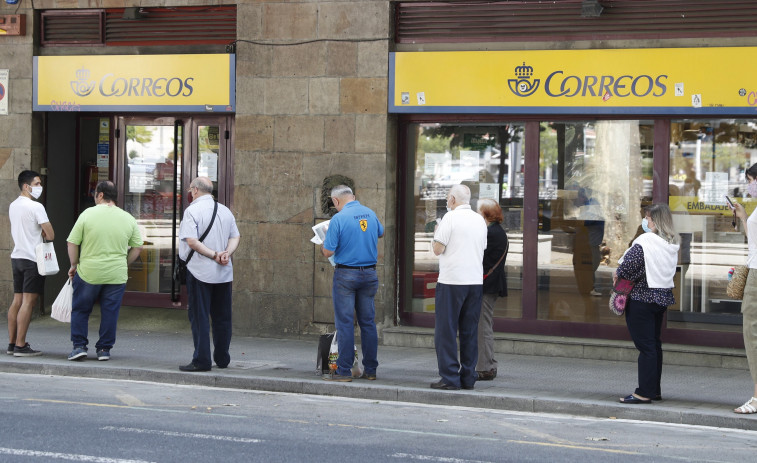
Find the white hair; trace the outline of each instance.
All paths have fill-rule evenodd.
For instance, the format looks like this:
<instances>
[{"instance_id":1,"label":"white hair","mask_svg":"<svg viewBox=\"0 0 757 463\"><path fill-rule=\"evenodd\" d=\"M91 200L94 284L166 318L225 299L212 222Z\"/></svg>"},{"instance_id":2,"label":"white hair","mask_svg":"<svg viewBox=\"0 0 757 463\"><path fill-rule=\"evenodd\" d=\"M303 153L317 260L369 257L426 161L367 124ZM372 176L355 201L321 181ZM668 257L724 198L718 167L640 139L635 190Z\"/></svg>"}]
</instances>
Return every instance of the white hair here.
<instances>
[{"instance_id":1,"label":"white hair","mask_svg":"<svg viewBox=\"0 0 757 463\"><path fill-rule=\"evenodd\" d=\"M463 204L470 204L471 193L469 187L465 185L459 184L451 187L448 194L454 197L458 203Z\"/></svg>"},{"instance_id":2,"label":"white hair","mask_svg":"<svg viewBox=\"0 0 757 463\"><path fill-rule=\"evenodd\" d=\"M338 185L331 190L330 196L339 198L345 195L352 195L354 194L352 190L349 186L343 185Z\"/></svg>"}]
</instances>

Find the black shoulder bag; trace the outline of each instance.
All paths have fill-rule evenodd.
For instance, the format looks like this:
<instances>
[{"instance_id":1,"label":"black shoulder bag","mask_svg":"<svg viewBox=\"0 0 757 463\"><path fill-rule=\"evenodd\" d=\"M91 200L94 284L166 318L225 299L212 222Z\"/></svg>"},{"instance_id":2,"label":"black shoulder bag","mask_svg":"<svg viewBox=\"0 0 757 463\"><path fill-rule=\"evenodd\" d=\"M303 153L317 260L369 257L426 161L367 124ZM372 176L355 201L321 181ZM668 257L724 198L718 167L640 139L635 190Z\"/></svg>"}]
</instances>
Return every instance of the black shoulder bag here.
<instances>
[{"instance_id":1,"label":"black shoulder bag","mask_svg":"<svg viewBox=\"0 0 757 463\"><path fill-rule=\"evenodd\" d=\"M173 278L180 284L185 285L186 281L187 265L195 253L193 248L188 255L186 261L183 261L177 254L173 274ZM214 200L214 208L211 221L208 227L199 239L200 243L204 241L213 225L217 212L218 203Z\"/></svg>"}]
</instances>

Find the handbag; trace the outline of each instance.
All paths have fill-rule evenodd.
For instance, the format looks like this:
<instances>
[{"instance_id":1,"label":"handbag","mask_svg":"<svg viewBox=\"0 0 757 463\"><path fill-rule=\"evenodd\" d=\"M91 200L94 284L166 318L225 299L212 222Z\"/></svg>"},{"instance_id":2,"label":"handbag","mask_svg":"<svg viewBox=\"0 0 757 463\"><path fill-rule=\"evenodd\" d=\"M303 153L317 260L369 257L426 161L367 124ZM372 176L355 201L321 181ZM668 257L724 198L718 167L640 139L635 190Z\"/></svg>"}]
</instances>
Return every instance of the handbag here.
<instances>
[{"instance_id":1,"label":"handbag","mask_svg":"<svg viewBox=\"0 0 757 463\"><path fill-rule=\"evenodd\" d=\"M749 268L745 266L738 266L733 269L733 272L727 285L726 291L728 296L733 299L739 300L743 299L744 290L749 272Z\"/></svg>"},{"instance_id":2,"label":"handbag","mask_svg":"<svg viewBox=\"0 0 757 463\"><path fill-rule=\"evenodd\" d=\"M52 242L44 242L39 244L35 248L36 260L38 273L43 276L54 275L58 273L59 269L56 253Z\"/></svg>"},{"instance_id":3,"label":"handbag","mask_svg":"<svg viewBox=\"0 0 757 463\"><path fill-rule=\"evenodd\" d=\"M330 374L330 363L329 359L330 353L330 347L333 339L336 333L336 332L320 335L318 344L316 368L316 374L326 375Z\"/></svg>"},{"instance_id":4,"label":"handbag","mask_svg":"<svg viewBox=\"0 0 757 463\"><path fill-rule=\"evenodd\" d=\"M183 285L186 285L186 279L187 265L195 253L193 248L189 253L186 261L182 260L177 253L173 273L173 279ZM213 225L217 212L218 202L214 200L214 207L211 221L208 227L199 239L200 243L204 241Z\"/></svg>"},{"instance_id":5,"label":"handbag","mask_svg":"<svg viewBox=\"0 0 757 463\"><path fill-rule=\"evenodd\" d=\"M627 279L617 278L617 279L613 287L612 293L609 300L609 308L616 315L621 316L624 314L630 293L634 286L635 282Z\"/></svg>"},{"instance_id":6,"label":"handbag","mask_svg":"<svg viewBox=\"0 0 757 463\"><path fill-rule=\"evenodd\" d=\"M66 282L53 303L50 317L61 322L70 323L72 307L72 300L73 294L72 279L68 278Z\"/></svg>"}]
</instances>

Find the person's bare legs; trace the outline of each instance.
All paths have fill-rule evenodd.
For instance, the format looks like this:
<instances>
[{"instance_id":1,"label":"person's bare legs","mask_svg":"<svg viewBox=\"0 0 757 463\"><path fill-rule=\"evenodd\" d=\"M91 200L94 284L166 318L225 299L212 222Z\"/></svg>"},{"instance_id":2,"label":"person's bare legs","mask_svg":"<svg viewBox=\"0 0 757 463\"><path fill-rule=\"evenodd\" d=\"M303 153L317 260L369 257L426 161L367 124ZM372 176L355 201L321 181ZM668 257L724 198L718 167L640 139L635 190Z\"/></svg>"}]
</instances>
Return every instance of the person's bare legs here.
<instances>
[{"instance_id":1,"label":"person's bare legs","mask_svg":"<svg viewBox=\"0 0 757 463\"><path fill-rule=\"evenodd\" d=\"M33 309L36 304L39 295L35 293L14 293L14 298L8 312L9 343L13 343L18 346L23 347L26 343L26 336L30 322Z\"/></svg>"},{"instance_id":2,"label":"person's bare legs","mask_svg":"<svg viewBox=\"0 0 757 463\"><path fill-rule=\"evenodd\" d=\"M9 344L15 344L17 332L17 316L22 303L22 293L15 293L11 304L8 310L7 318L8 322Z\"/></svg>"}]
</instances>

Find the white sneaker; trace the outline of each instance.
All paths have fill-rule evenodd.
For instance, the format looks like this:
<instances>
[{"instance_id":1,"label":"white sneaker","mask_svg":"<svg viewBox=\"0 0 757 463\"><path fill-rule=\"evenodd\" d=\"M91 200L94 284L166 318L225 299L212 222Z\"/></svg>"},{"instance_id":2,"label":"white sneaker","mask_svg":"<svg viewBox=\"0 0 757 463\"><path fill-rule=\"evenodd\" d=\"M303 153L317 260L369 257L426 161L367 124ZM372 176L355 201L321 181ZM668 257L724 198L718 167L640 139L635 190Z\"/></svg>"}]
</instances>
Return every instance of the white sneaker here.
<instances>
[{"instance_id":1,"label":"white sneaker","mask_svg":"<svg viewBox=\"0 0 757 463\"><path fill-rule=\"evenodd\" d=\"M595 290L591 290L590 293L591 296L593 296L597 297L602 296L602 293Z\"/></svg>"}]
</instances>

